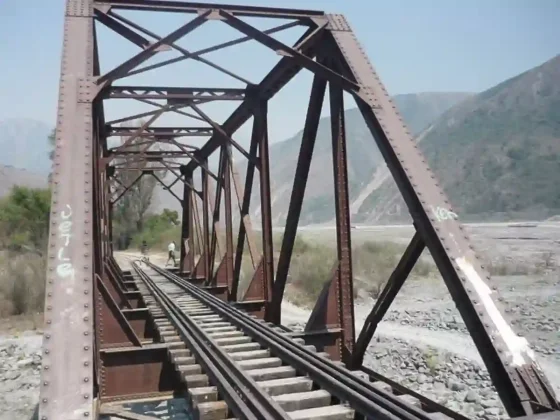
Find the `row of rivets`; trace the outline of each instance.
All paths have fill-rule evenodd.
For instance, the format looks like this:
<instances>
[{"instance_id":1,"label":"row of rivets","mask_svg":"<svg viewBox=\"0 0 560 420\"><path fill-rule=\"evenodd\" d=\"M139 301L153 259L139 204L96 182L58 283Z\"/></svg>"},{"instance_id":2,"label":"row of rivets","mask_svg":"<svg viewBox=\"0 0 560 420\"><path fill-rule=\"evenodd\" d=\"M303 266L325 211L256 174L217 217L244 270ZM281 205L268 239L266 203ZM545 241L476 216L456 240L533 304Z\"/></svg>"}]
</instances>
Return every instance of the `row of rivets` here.
<instances>
[{"instance_id":1,"label":"row of rivets","mask_svg":"<svg viewBox=\"0 0 560 420\"><path fill-rule=\"evenodd\" d=\"M60 169L62 165L61 158L62 150L64 146L60 129L58 128L56 133L55 156L54 162L52 203L51 222L50 259L53 259L54 248L56 248L55 240L57 223L56 217L60 212L56 210L58 199L60 183L59 179L62 175ZM68 30L69 24L69 19L65 19L62 64L62 70L60 80L61 86L59 98L59 110L57 116L57 127L61 126L65 119L64 109L70 105L65 103L65 84L68 79L64 72L68 65L67 48L72 37ZM92 8L90 0L67 1L67 15L91 16ZM48 277L46 310L50 313L53 308L48 302L52 299L53 293L52 289L54 281L52 274ZM47 327L45 333L44 355L50 355L48 344L53 338ZM91 120L91 112L87 111L83 113L86 120L85 132L87 141L91 131L87 125ZM87 22L89 40L93 38L93 23L91 19ZM90 194L87 188L89 172L85 171L84 175L86 188L84 194ZM51 370L46 356L46 362L43 366L43 372ZM84 243L86 247L85 257L90 256L88 251L90 244L89 240ZM85 223L89 223L88 215L89 209L85 208ZM43 387L50 386L47 378L42 383ZM48 398L44 397L40 400L44 404L48 404ZM46 319L46 326L52 325L52 320ZM87 376L82 379L86 384L91 379ZM83 399L90 399L90 394L84 394ZM88 52L93 50L89 41L88 43ZM89 336L90 332L86 329L83 336ZM91 346L85 345L84 350L89 351ZM53 273L54 267L50 266L48 272ZM85 361L83 366L88 367L90 362ZM48 420L47 416L42 415L41 420ZM91 59L87 58L86 64L91 64ZM83 416L88 417L90 412L86 411ZM85 154L86 158L91 154L86 150ZM88 322L90 318L86 316L83 321ZM89 144L85 144L85 149L90 148ZM88 295L88 290L84 290L84 294ZM86 270L90 265L83 265ZM89 307L86 302L83 307ZM86 161L86 167L90 164Z\"/></svg>"}]
</instances>

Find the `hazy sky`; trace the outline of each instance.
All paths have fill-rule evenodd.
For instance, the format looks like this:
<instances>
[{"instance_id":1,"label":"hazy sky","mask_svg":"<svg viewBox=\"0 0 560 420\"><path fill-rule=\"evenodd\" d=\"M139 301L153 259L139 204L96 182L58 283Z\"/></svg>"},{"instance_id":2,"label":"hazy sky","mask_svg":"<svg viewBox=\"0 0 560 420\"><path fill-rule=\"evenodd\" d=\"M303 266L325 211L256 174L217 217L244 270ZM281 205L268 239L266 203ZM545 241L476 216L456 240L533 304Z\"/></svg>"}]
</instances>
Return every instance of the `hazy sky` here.
<instances>
[{"instance_id":1,"label":"hazy sky","mask_svg":"<svg viewBox=\"0 0 560 420\"><path fill-rule=\"evenodd\" d=\"M318 9L345 14L391 94L431 91L482 91L508 78L548 60L560 52L560 3L556 0L344 0L269 1L262 0L233 3ZM64 0L0 0L0 120L11 117L29 117L55 125L63 20ZM310 78L306 74L275 103L272 140L278 140L294 133L301 127ZM208 58L226 66L232 62L234 69L257 83L278 57L260 47L259 52L268 53L269 61L258 59L251 49L244 52L240 48L222 56L209 54ZM103 28L100 33L103 67L107 71L139 50L127 41L120 40ZM159 84L189 85L188 79L199 85L209 82L215 70L183 63L167 70L164 81L159 78ZM179 44L193 50L232 38L235 32L221 22L210 22L202 37L195 32ZM183 23L184 16L165 16L147 21L137 14L126 14L163 36ZM278 22L252 23L261 28L273 26ZM221 77L219 85L226 86L228 79ZM123 111L117 104L114 112L120 116ZM283 39L295 40L299 33ZM149 80L137 78L138 84Z\"/></svg>"}]
</instances>

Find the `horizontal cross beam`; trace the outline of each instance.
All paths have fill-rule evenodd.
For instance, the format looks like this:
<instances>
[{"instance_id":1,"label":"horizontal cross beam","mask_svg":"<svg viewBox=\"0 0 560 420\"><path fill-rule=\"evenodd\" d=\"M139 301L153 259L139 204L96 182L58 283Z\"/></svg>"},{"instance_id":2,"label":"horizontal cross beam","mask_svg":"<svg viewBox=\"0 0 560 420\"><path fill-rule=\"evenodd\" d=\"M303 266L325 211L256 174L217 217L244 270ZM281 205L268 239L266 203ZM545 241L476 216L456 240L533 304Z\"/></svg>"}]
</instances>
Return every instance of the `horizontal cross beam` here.
<instances>
[{"instance_id":1,"label":"horizontal cross beam","mask_svg":"<svg viewBox=\"0 0 560 420\"><path fill-rule=\"evenodd\" d=\"M131 163L138 164L150 162L158 162L163 164L165 162L166 164L166 159L174 158L169 156L160 156L152 155L150 156L139 156L139 158L131 162L120 162L115 164L116 166L114 167L124 167L121 165L126 165ZM184 155L179 157L179 158L183 158L187 158L190 156ZM178 157L173 157L177 160Z\"/></svg>"},{"instance_id":2,"label":"horizontal cross beam","mask_svg":"<svg viewBox=\"0 0 560 420\"><path fill-rule=\"evenodd\" d=\"M188 157L188 154L182 151L125 151L127 150L121 151L115 151L109 150L109 154L117 157L122 156L133 156L140 155L146 157L154 158L155 157L159 158L180 157Z\"/></svg>"},{"instance_id":3,"label":"horizontal cross beam","mask_svg":"<svg viewBox=\"0 0 560 420\"><path fill-rule=\"evenodd\" d=\"M112 99L141 99L166 100L171 103L201 99L207 100L218 100L239 101L245 99L246 90L235 88L203 88L188 87L126 86L110 86L105 94L105 98Z\"/></svg>"},{"instance_id":4,"label":"horizontal cross beam","mask_svg":"<svg viewBox=\"0 0 560 420\"><path fill-rule=\"evenodd\" d=\"M211 127L146 127L138 137L191 137L208 136L214 134L214 129ZM132 136L140 127L121 127L107 126L107 137L120 136Z\"/></svg>"},{"instance_id":5,"label":"horizontal cross beam","mask_svg":"<svg viewBox=\"0 0 560 420\"><path fill-rule=\"evenodd\" d=\"M126 166L126 167L113 166L108 168L115 168L112 170L125 171L135 171L149 173L162 171L166 171L172 169L180 170L180 165L168 165L168 166L146 167L139 166L133 167Z\"/></svg>"},{"instance_id":6,"label":"horizontal cross beam","mask_svg":"<svg viewBox=\"0 0 560 420\"><path fill-rule=\"evenodd\" d=\"M220 4L212 4L192 2L153 0L112 0L110 1L100 1L96 2L96 6L100 7L105 6L110 6L116 9L129 10L163 11L167 12L184 13L193 13L197 14L204 10L208 10L209 6L213 9L222 9L239 16L268 18L285 19L300 19L324 16L324 11L281 8Z\"/></svg>"}]
</instances>

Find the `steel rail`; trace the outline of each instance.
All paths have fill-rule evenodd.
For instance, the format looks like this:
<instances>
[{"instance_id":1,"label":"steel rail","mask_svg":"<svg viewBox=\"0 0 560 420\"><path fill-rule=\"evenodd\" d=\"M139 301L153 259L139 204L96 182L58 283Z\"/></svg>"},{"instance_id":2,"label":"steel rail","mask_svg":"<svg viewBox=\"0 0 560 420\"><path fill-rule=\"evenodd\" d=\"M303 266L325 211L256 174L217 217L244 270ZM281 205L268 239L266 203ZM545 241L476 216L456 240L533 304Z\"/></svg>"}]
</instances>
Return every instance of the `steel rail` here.
<instances>
[{"instance_id":1,"label":"steel rail","mask_svg":"<svg viewBox=\"0 0 560 420\"><path fill-rule=\"evenodd\" d=\"M257 341L275 351L279 357L297 369L305 373L327 391L342 401L348 402L352 407L362 414L388 420L404 419L409 420L432 420L427 413L402 401L395 396L387 393L374 387L371 383L351 374L347 369L337 366L329 360L322 358L285 336L274 331L255 320L242 311L226 303L177 276L149 262L150 267L197 298L223 316Z\"/></svg>"},{"instance_id":2,"label":"steel rail","mask_svg":"<svg viewBox=\"0 0 560 420\"><path fill-rule=\"evenodd\" d=\"M238 404L232 409L237 417L252 419L247 413L254 413L257 420L290 420L288 414L260 388L254 380L237 367L233 359L210 338L202 330L189 316L185 314L171 298L157 286L153 280L137 264L133 263L134 269L143 280L154 296L159 298L159 303L166 307L166 313L176 316L176 329L188 332L184 336L190 344L198 344L196 357L205 358L208 363L203 367L212 369L212 364L207 355L212 355L216 368L222 372L222 377L215 377L218 386L227 383L229 387L235 383L234 387L245 403L247 410L239 410L238 395L228 398ZM224 399L229 407L229 402L224 395ZM253 408L248 408L247 404ZM149 262L144 262L149 265Z\"/></svg>"},{"instance_id":3,"label":"steel rail","mask_svg":"<svg viewBox=\"0 0 560 420\"><path fill-rule=\"evenodd\" d=\"M257 416L253 414L241 396L234 389L229 380L229 375L223 373L209 357L211 353L205 344L195 339L193 334L183 324L177 316L181 314L170 306L158 292L157 286L154 285L152 280L138 267L136 262L132 262L132 266L151 293L155 300L159 304L165 309L169 319L175 327L182 338L190 343L190 349L196 357L198 362L204 367L206 373L212 377L216 382L219 389L228 405L236 415L243 413L247 419L258 420Z\"/></svg>"}]
</instances>

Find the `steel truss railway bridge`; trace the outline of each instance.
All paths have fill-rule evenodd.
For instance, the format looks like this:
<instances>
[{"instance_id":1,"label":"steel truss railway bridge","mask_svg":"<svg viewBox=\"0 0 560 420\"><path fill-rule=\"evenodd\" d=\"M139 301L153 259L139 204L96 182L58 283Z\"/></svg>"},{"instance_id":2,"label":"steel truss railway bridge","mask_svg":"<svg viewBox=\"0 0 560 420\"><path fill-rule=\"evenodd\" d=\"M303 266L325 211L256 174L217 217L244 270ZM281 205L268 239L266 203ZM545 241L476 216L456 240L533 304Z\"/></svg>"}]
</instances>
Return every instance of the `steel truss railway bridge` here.
<instances>
[{"instance_id":1,"label":"steel truss railway bridge","mask_svg":"<svg viewBox=\"0 0 560 420\"><path fill-rule=\"evenodd\" d=\"M559 403L526 340L517 336L497 309L489 275L474 252L469 239L344 16L318 11L150 0L67 0L66 5L53 177L42 372L39 418L43 420L71 420L97 418L147 419L159 417L126 408L158 398L183 398L191 413L182 418L177 413L165 418L237 419L428 419L465 418L362 366L363 356L377 327L424 249L430 252L488 370L509 416L539 419L559 418ZM417 230L358 335L354 330L353 283L345 119L343 99L352 96L406 203ZM294 332L281 325L281 308L323 103L330 107L336 226L337 260L303 332ZM165 270L147 261L119 267L112 253L112 206L144 176L153 176L173 193L172 186L156 175L163 170L175 176L174 185L183 185L180 262L177 269ZM276 265L273 253L268 133L268 102L300 72L307 72L313 79L284 234ZM121 79L149 72L157 75L165 65L190 59L231 76L239 87L217 88L198 86L120 85ZM220 50L249 41L256 42L281 56L263 80L251 82L205 57ZM212 22L237 30L239 38L194 52L179 45L180 38ZM110 70L101 72L99 27L117 34L136 49L133 56ZM182 17L181 26L163 36L151 32L126 14L158 19L158 11ZM110 121L106 111L114 99L127 99L153 106L154 110ZM261 244L257 245L249 214L254 179L259 182ZM254 273L244 296L238 298L241 257L248 247ZM223 122L212 118L202 105L223 101L239 104ZM197 125L156 126L153 121L171 112ZM253 121L248 151L233 139L241 126ZM302 34L292 46L277 39L277 32L300 27ZM243 184L233 164L233 152L242 155L247 165ZM166 51L177 51L179 57L149 65L145 62ZM127 185L119 184L119 173L136 170L139 178ZM285 22L268 30L256 29L256 18ZM197 147L183 142L191 137L205 138ZM126 139L116 147L109 146L112 135ZM142 119L142 124L128 128L119 123ZM195 236L200 238L199 256L193 244ZM240 231L234 232L234 212Z\"/></svg>"}]
</instances>

